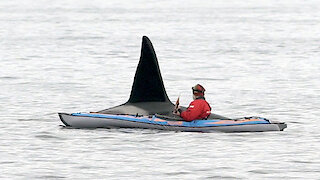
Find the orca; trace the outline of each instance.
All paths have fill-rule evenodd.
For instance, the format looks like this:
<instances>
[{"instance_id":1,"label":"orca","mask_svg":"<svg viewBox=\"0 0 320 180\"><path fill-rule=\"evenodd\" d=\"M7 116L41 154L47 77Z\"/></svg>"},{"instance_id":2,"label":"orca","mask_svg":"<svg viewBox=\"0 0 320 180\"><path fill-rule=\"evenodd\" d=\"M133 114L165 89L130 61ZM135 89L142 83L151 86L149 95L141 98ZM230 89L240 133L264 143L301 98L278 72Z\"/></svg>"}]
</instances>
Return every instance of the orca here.
<instances>
[{"instance_id":1,"label":"orca","mask_svg":"<svg viewBox=\"0 0 320 180\"><path fill-rule=\"evenodd\" d=\"M126 103L113 107L96 112L102 114L120 114L143 115L150 115L159 114L163 115L172 116L172 112L174 108L174 104L169 99L165 89L159 66L156 54L152 44L149 38L145 36L142 37L142 42L140 60L138 65L136 71L129 99ZM213 113L208 118L217 119L230 119ZM186 109L185 106L181 108Z\"/></svg>"}]
</instances>

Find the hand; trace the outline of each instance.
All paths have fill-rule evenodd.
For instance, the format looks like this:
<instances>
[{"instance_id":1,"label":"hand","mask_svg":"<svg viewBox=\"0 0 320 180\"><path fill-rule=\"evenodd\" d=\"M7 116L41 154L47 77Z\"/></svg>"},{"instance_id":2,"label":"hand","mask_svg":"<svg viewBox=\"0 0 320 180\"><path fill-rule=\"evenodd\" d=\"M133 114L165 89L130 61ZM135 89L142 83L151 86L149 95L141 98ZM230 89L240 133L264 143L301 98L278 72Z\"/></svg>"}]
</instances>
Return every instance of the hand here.
<instances>
[{"instance_id":1,"label":"hand","mask_svg":"<svg viewBox=\"0 0 320 180\"><path fill-rule=\"evenodd\" d=\"M173 111L173 114L179 116L180 116L180 112L178 111Z\"/></svg>"},{"instance_id":2,"label":"hand","mask_svg":"<svg viewBox=\"0 0 320 180\"><path fill-rule=\"evenodd\" d=\"M175 115L180 116L180 113L179 108L173 111L174 116Z\"/></svg>"}]
</instances>

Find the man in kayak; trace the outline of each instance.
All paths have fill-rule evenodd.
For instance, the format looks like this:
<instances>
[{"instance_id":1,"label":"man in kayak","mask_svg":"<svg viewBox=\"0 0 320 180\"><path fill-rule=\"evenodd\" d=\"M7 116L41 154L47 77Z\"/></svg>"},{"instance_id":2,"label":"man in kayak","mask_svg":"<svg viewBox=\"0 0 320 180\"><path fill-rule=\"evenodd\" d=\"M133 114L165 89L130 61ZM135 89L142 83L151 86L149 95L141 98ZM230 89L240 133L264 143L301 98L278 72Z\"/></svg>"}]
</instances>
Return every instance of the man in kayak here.
<instances>
[{"instance_id":1,"label":"man in kayak","mask_svg":"<svg viewBox=\"0 0 320 180\"><path fill-rule=\"evenodd\" d=\"M181 117L186 121L192 121L196 119L206 119L211 113L211 108L209 104L205 99L204 94L205 90L204 87L199 84L198 84L193 87L192 86L193 96L193 100L195 101L192 101L186 111L182 111L179 107L172 113Z\"/></svg>"}]
</instances>

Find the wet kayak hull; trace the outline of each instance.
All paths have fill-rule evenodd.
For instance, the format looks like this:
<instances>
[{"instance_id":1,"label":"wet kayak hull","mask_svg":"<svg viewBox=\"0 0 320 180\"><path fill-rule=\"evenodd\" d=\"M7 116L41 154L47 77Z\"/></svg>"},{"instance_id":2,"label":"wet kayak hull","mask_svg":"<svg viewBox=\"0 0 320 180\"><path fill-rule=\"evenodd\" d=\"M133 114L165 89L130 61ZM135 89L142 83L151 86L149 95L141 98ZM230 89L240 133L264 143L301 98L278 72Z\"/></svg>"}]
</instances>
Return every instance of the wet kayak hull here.
<instances>
[{"instance_id":1,"label":"wet kayak hull","mask_svg":"<svg viewBox=\"0 0 320 180\"><path fill-rule=\"evenodd\" d=\"M153 121L144 122L124 119L120 119L117 117L112 118L111 116L107 118L103 116L92 116L77 114L78 115L63 113L59 113L59 116L62 122L67 126L75 128L135 128L154 129L176 131L199 132L210 132L214 131L223 132L252 132L275 131L283 131L284 128L286 128L286 124L277 122L276 123L256 124L226 124L228 125L221 124L217 121L218 126L196 126L196 124L193 126L182 126L183 123L189 123L187 122L178 123L182 121L168 121L167 120L167 124L154 124ZM166 123L163 119L162 122Z\"/></svg>"}]
</instances>

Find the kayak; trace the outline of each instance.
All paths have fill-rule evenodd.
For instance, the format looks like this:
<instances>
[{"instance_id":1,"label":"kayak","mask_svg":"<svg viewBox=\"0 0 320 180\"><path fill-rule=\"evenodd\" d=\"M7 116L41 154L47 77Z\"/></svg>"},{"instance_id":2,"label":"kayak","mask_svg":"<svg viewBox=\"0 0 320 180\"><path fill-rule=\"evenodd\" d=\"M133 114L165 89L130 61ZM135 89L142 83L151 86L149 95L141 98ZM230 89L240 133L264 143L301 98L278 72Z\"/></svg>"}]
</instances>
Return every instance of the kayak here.
<instances>
[{"instance_id":1,"label":"kayak","mask_svg":"<svg viewBox=\"0 0 320 180\"><path fill-rule=\"evenodd\" d=\"M284 127L285 129L287 124L278 122L272 122L267 119L259 117L249 117L236 119L224 120L218 119L196 120L189 122L176 118L167 116L157 115L148 116L126 115L101 114L97 113L74 113L70 114L64 113L59 113L60 118L63 123L67 126L77 128L140 128L149 129L168 130L175 131L198 132L210 132L214 131L221 132L250 132L273 131L283 131Z\"/></svg>"},{"instance_id":2,"label":"kayak","mask_svg":"<svg viewBox=\"0 0 320 180\"><path fill-rule=\"evenodd\" d=\"M178 131L205 132L217 131L226 132L245 132L268 131L282 131L288 126L282 122L271 121L267 119L259 117L247 117L235 119L232 119L213 113L212 112L206 120L195 120L190 122L186 122L181 118L173 115L172 112L175 106L169 99L165 89L156 55L151 41L145 35L142 39L142 45L140 59L136 72L129 99L126 103L92 113L57 113L65 126L77 128L141 128L167 130ZM181 107L182 110L186 110L186 107Z\"/></svg>"}]
</instances>

